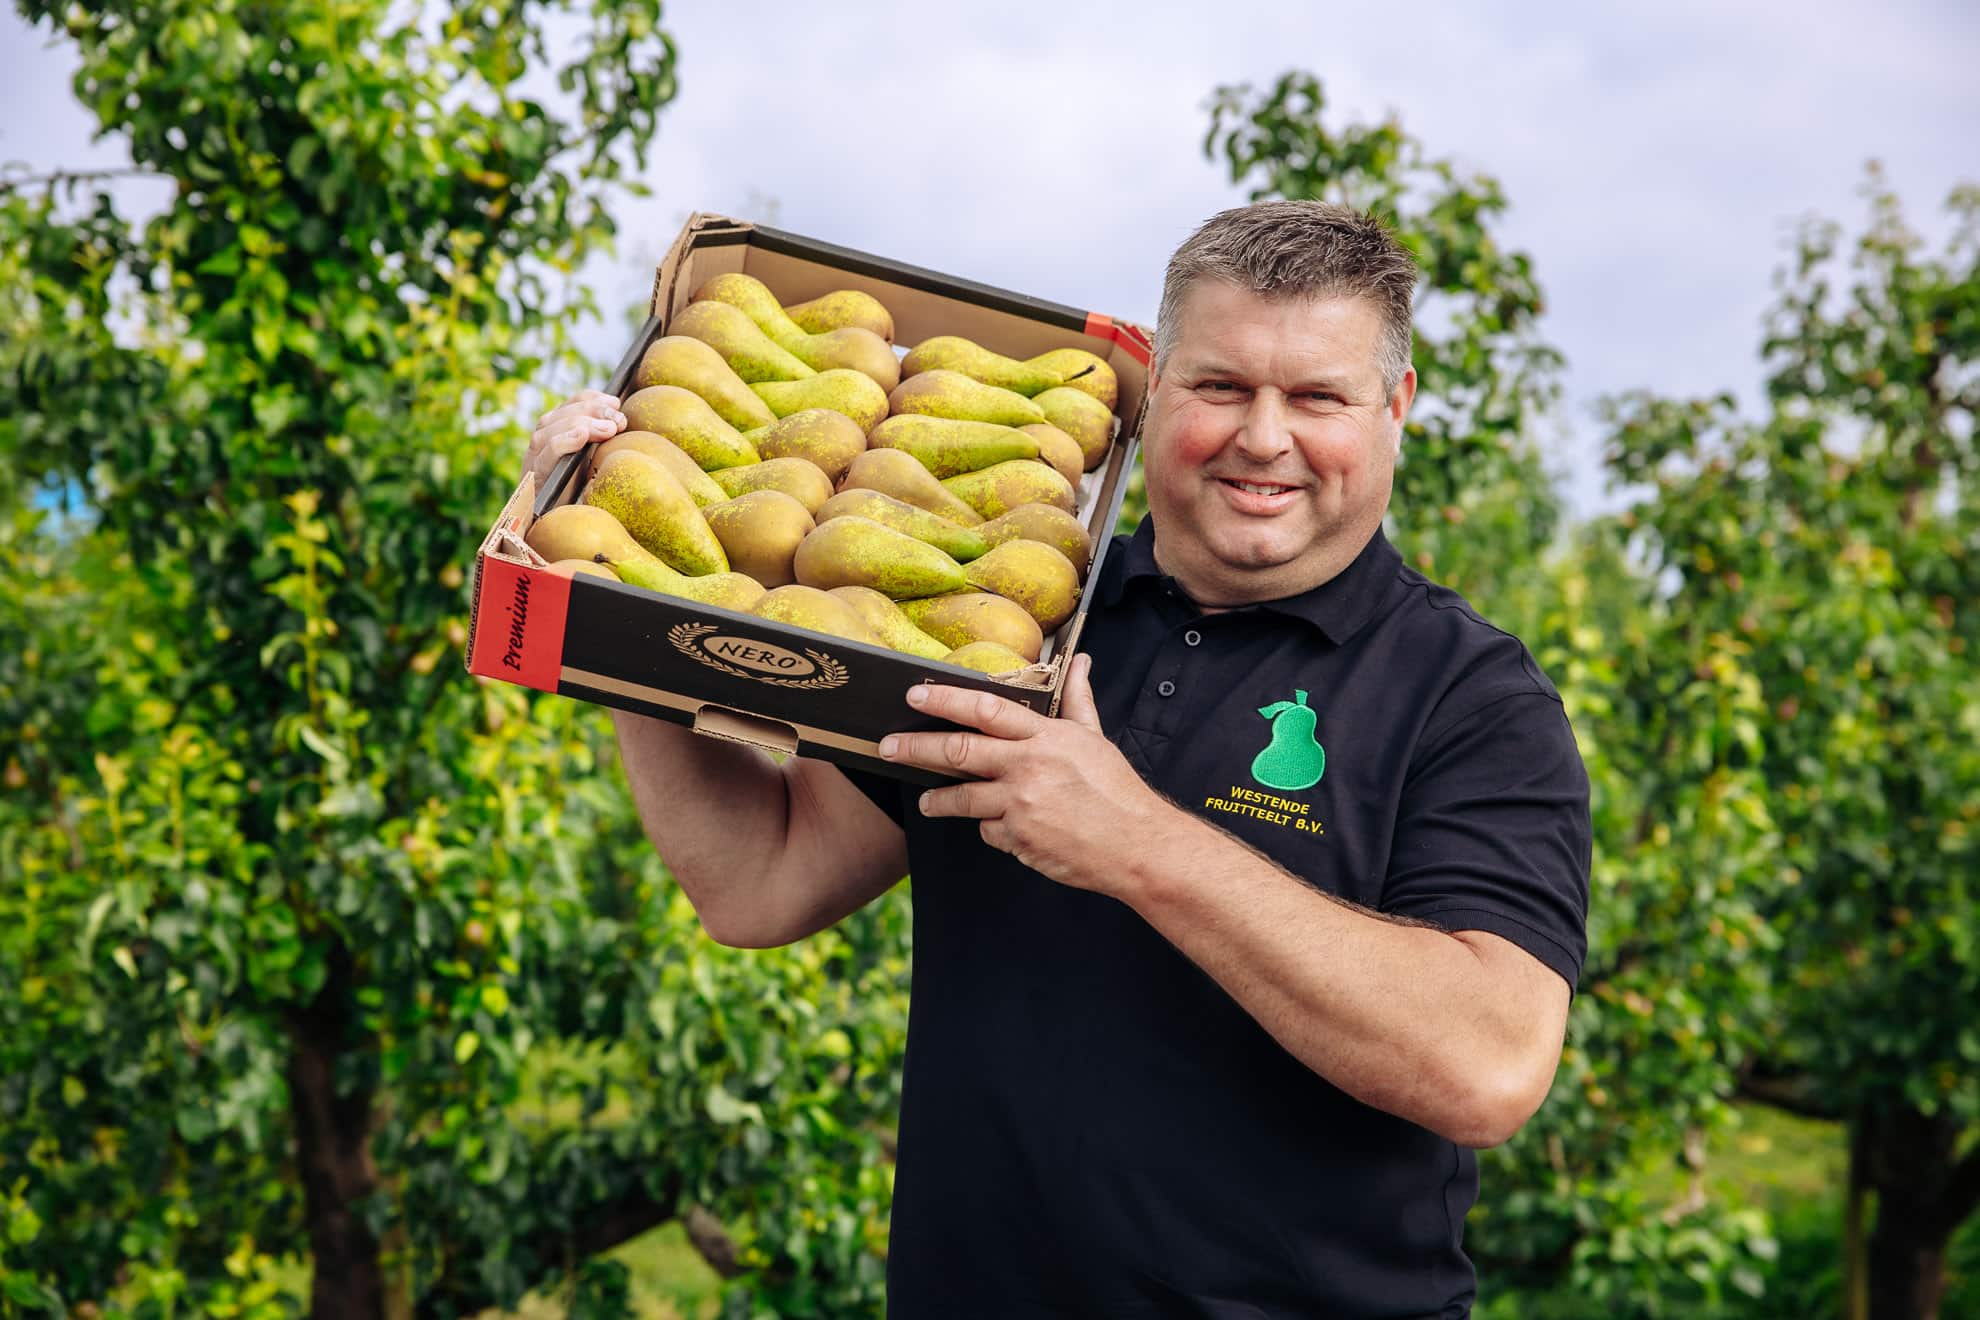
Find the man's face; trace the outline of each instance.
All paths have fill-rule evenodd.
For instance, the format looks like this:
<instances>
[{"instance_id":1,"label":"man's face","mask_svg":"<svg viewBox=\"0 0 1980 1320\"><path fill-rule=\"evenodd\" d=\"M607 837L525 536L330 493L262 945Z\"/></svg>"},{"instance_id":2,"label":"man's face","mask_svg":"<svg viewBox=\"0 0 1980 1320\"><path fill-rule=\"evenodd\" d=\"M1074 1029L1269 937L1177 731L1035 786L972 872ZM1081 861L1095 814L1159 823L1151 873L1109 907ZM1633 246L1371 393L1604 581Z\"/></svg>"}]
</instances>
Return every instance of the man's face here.
<instances>
[{"instance_id":1,"label":"man's face","mask_svg":"<svg viewBox=\"0 0 1980 1320\"><path fill-rule=\"evenodd\" d=\"M1149 504L1157 529L1157 562L1202 606L1230 606L1296 595L1333 577L1352 560L1373 533L1387 508L1401 428L1416 387L1412 369L1392 394L1384 394L1379 366L1381 315L1369 299L1272 300L1220 281L1204 280L1185 297L1173 346L1153 383L1142 437Z\"/></svg>"}]
</instances>

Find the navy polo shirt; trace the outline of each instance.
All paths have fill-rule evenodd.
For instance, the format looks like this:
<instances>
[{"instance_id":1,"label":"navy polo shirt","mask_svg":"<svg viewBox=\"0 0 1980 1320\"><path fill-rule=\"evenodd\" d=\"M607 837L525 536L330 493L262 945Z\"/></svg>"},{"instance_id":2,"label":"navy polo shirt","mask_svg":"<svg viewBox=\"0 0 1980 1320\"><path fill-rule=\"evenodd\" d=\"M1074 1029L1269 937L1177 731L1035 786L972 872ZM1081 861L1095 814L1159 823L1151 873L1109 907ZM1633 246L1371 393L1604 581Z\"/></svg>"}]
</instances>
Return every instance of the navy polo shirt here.
<instances>
[{"instance_id":1,"label":"navy polo shirt","mask_svg":"<svg viewBox=\"0 0 1980 1320\"><path fill-rule=\"evenodd\" d=\"M1478 1186L1473 1152L1349 1097L1288 1054L1213 981L1122 902L1052 882L980 841L976 822L921 818L913 786L857 774L854 780L906 829L913 880L914 963L888 1273L892 1320L971 1317L1450 1317L1467 1315L1475 1287L1460 1233ZM1107 556L1083 635L1103 729L1150 785L1317 888L1382 913L1506 937L1573 984L1582 962L1591 842L1587 779L1557 693L1519 640L1483 621L1459 596L1409 569L1379 532L1341 575L1300 597L1202 615L1154 563L1152 519Z\"/></svg>"}]
</instances>

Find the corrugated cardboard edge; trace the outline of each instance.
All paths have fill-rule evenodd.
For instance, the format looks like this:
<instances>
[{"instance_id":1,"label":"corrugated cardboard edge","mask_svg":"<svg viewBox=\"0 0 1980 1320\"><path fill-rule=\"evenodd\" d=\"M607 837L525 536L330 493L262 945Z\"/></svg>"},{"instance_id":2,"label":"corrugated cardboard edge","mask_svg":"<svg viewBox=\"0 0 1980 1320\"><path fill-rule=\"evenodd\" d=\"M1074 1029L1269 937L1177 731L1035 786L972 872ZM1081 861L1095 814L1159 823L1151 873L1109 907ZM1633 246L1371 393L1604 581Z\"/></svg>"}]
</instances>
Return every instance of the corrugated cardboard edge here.
<instances>
[{"instance_id":1,"label":"corrugated cardboard edge","mask_svg":"<svg viewBox=\"0 0 1980 1320\"><path fill-rule=\"evenodd\" d=\"M547 567L547 562L526 543L524 536L534 517L535 476L526 472L476 553L467 627L468 642L462 656L464 668L473 673L473 651L483 587L483 566L489 556L496 555L519 560L534 567Z\"/></svg>"}]
</instances>

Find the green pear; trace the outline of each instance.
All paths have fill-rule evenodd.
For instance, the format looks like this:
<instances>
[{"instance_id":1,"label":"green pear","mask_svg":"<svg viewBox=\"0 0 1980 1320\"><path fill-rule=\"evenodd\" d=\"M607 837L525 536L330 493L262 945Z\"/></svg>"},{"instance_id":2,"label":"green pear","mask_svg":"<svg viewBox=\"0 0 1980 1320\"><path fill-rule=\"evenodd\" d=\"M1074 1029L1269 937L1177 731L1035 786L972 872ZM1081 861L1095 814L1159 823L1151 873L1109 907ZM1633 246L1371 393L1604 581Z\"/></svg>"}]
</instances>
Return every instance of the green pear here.
<instances>
[{"instance_id":1,"label":"green pear","mask_svg":"<svg viewBox=\"0 0 1980 1320\"><path fill-rule=\"evenodd\" d=\"M1010 460L1039 458L1040 447L1036 438L1012 427L909 413L888 417L873 428L868 437L870 447L899 449L917 458L936 478L945 478Z\"/></svg>"},{"instance_id":2,"label":"green pear","mask_svg":"<svg viewBox=\"0 0 1980 1320\"><path fill-rule=\"evenodd\" d=\"M1053 505L1030 503L1020 505L994 519L985 522L975 529L989 547L998 547L1015 538L1036 541L1054 547L1072 563L1082 582L1090 565L1093 547L1090 535L1076 517Z\"/></svg>"},{"instance_id":3,"label":"green pear","mask_svg":"<svg viewBox=\"0 0 1980 1320\"><path fill-rule=\"evenodd\" d=\"M706 401L722 419L738 429L746 429L770 424L776 419L767 406L754 395L718 352L705 342L687 335L667 335L654 340L644 352L634 374L635 387L670 385L688 389Z\"/></svg>"},{"instance_id":4,"label":"green pear","mask_svg":"<svg viewBox=\"0 0 1980 1320\"><path fill-rule=\"evenodd\" d=\"M1050 420L1036 404L1015 392L982 383L956 371L935 368L906 378L888 397L889 410L894 414L916 413L933 416L992 423L1014 427Z\"/></svg>"},{"instance_id":5,"label":"green pear","mask_svg":"<svg viewBox=\"0 0 1980 1320\"><path fill-rule=\"evenodd\" d=\"M894 650L928 659L943 659L950 649L915 627L890 598L870 588L857 586L843 586L830 589L829 594L851 605L884 645Z\"/></svg>"},{"instance_id":6,"label":"green pear","mask_svg":"<svg viewBox=\"0 0 1980 1320\"><path fill-rule=\"evenodd\" d=\"M950 652L941 658L947 663L989 674L994 676L1022 669L1032 663L1022 655L996 642L981 641L969 643Z\"/></svg>"},{"instance_id":7,"label":"green pear","mask_svg":"<svg viewBox=\"0 0 1980 1320\"><path fill-rule=\"evenodd\" d=\"M984 384L1031 396L1064 383L1060 374L1048 368L1016 360L996 353L960 336L937 336L923 341L907 354L902 364L903 375L909 377L932 370L948 370L958 372Z\"/></svg>"},{"instance_id":8,"label":"green pear","mask_svg":"<svg viewBox=\"0 0 1980 1320\"><path fill-rule=\"evenodd\" d=\"M1014 539L990 551L964 568L970 586L997 594L1022 606L1038 623L1043 633L1051 634L1074 615L1080 593L1080 577L1069 557L1047 544L1025 539Z\"/></svg>"},{"instance_id":9,"label":"green pear","mask_svg":"<svg viewBox=\"0 0 1980 1320\"><path fill-rule=\"evenodd\" d=\"M834 484L841 479L854 459L868 447L867 437L856 422L843 413L823 408L808 408L794 412L764 428L748 432L745 437L765 460L788 457L805 459L817 465Z\"/></svg>"},{"instance_id":10,"label":"green pear","mask_svg":"<svg viewBox=\"0 0 1980 1320\"><path fill-rule=\"evenodd\" d=\"M729 497L690 456L665 438L648 431L626 431L594 447L589 473L595 474L599 465L613 454L625 449L637 450L661 461L680 482L698 507L720 502Z\"/></svg>"},{"instance_id":11,"label":"green pear","mask_svg":"<svg viewBox=\"0 0 1980 1320\"><path fill-rule=\"evenodd\" d=\"M1092 396L1070 387L1059 387L1042 393L1031 401L1045 413L1044 420L1068 434L1076 441L1085 457L1084 468L1090 472L1103 461L1112 443L1115 416L1109 408Z\"/></svg>"},{"instance_id":12,"label":"green pear","mask_svg":"<svg viewBox=\"0 0 1980 1320\"><path fill-rule=\"evenodd\" d=\"M1315 737L1317 714L1307 704L1307 691L1295 690L1295 701L1277 701L1259 709L1258 713L1270 721L1271 739L1267 747L1256 756L1251 767L1251 774L1257 782L1282 791L1300 791L1313 787L1323 777L1326 760L1324 750Z\"/></svg>"},{"instance_id":13,"label":"green pear","mask_svg":"<svg viewBox=\"0 0 1980 1320\"><path fill-rule=\"evenodd\" d=\"M796 356L821 372L837 368L855 370L871 378L884 394L893 390L901 380L901 363L890 344L870 331L855 326L808 338L792 350Z\"/></svg>"},{"instance_id":14,"label":"green pear","mask_svg":"<svg viewBox=\"0 0 1980 1320\"><path fill-rule=\"evenodd\" d=\"M717 274L699 286L692 296L691 302L717 301L734 307L746 315L768 339L792 354L800 356L797 348L812 335L790 318L770 289L754 277L738 272Z\"/></svg>"},{"instance_id":15,"label":"green pear","mask_svg":"<svg viewBox=\"0 0 1980 1320\"><path fill-rule=\"evenodd\" d=\"M778 490L796 500L813 516L832 494L832 483L822 470L804 458L787 457L767 460L753 465L727 469L713 475L713 480L731 499L756 490Z\"/></svg>"},{"instance_id":16,"label":"green pear","mask_svg":"<svg viewBox=\"0 0 1980 1320\"><path fill-rule=\"evenodd\" d=\"M751 388L781 418L808 408L825 408L845 414L865 433L888 414L888 395L869 375L849 369L834 368L800 381L756 383Z\"/></svg>"},{"instance_id":17,"label":"green pear","mask_svg":"<svg viewBox=\"0 0 1980 1320\"><path fill-rule=\"evenodd\" d=\"M894 599L925 597L962 589L967 585L961 565L939 549L868 518L847 515L821 523L800 543L794 559L794 573L801 584L825 589L849 585L868 586Z\"/></svg>"},{"instance_id":18,"label":"green pear","mask_svg":"<svg viewBox=\"0 0 1980 1320\"><path fill-rule=\"evenodd\" d=\"M700 576L682 575L662 562L609 560L605 563L624 582L660 593L740 612L748 612L764 594L764 588L746 574L726 571Z\"/></svg>"},{"instance_id":19,"label":"green pear","mask_svg":"<svg viewBox=\"0 0 1980 1320\"><path fill-rule=\"evenodd\" d=\"M617 574L603 564L592 560L573 558L554 561L548 565L548 571L566 577L581 575L597 576L614 581L619 581Z\"/></svg>"},{"instance_id":20,"label":"green pear","mask_svg":"<svg viewBox=\"0 0 1980 1320\"><path fill-rule=\"evenodd\" d=\"M627 419L627 430L656 433L680 448L703 469L709 471L758 461L753 447L701 397L679 386L660 385L639 389L625 399L620 408Z\"/></svg>"},{"instance_id":21,"label":"green pear","mask_svg":"<svg viewBox=\"0 0 1980 1320\"><path fill-rule=\"evenodd\" d=\"M706 342L719 353L739 378L748 383L806 380L815 372L808 366L770 339L746 313L725 302L711 301L693 302L676 314L668 329L668 334L689 336Z\"/></svg>"},{"instance_id":22,"label":"green pear","mask_svg":"<svg viewBox=\"0 0 1980 1320\"><path fill-rule=\"evenodd\" d=\"M967 527L983 522L983 517L935 478L917 459L899 450L880 448L865 451L854 458L840 484L842 489L864 488L876 490Z\"/></svg>"},{"instance_id":23,"label":"green pear","mask_svg":"<svg viewBox=\"0 0 1980 1320\"><path fill-rule=\"evenodd\" d=\"M993 519L1025 503L1045 503L1071 514L1075 508L1074 488L1062 475L1044 463L1031 460L1014 460L945 480L940 484L986 519Z\"/></svg>"},{"instance_id":24,"label":"green pear","mask_svg":"<svg viewBox=\"0 0 1980 1320\"><path fill-rule=\"evenodd\" d=\"M855 290L837 290L784 309L791 319L807 332L820 334L843 328L864 328L891 345L895 331L893 318L884 305L867 293Z\"/></svg>"},{"instance_id":25,"label":"green pear","mask_svg":"<svg viewBox=\"0 0 1980 1320\"><path fill-rule=\"evenodd\" d=\"M1074 348L1055 349L1026 360L1029 365L1060 373L1065 386L1089 394L1111 411L1118 405L1118 376L1106 361L1084 349Z\"/></svg>"},{"instance_id":26,"label":"green pear","mask_svg":"<svg viewBox=\"0 0 1980 1320\"><path fill-rule=\"evenodd\" d=\"M900 602L901 610L918 628L955 649L976 642L995 642L1025 657L1028 662L1036 662L1043 648L1043 634L1036 620L1020 606L991 592L965 591L952 594Z\"/></svg>"},{"instance_id":27,"label":"green pear","mask_svg":"<svg viewBox=\"0 0 1980 1320\"><path fill-rule=\"evenodd\" d=\"M530 547L550 562L572 559L590 560L600 553L616 558L652 558L619 521L605 510L585 504L573 504L551 509L533 522L524 539Z\"/></svg>"},{"instance_id":28,"label":"green pear","mask_svg":"<svg viewBox=\"0 0 1980 1320\"><path fill-rule=\"evenodd\" d=\"M1039 451L1036 456L1057 471L1076 487L1083 473L1085 456L1078 443L1063 431L1047 423L1037 423L1018 428L1035 440Z\"/></svg>"},{"instance_id":29,"label":"green pear","mask_svg":"<svg viewBox=\"0 0 1980 1320\"><path fill-rule=\"evenodd\" d=\"M729 566L720 543L680 482L670 473L662 462L633 449L615 453L600 466L586 489L582 502L612 514L637 543L678 571L694 576L727 571Z\"/></svg>"},{"instance_id":30,"label":"green pear","mask_svg":"<svg viewBox=\"0 0 1980 1320\"><path fill-rule=\"evenodd\" d=\"M816 512L816 521L822 524L836 517L851 516L864 517L893 528L939 549L959 562L973 560L986 552L988 546L975 532L927 510L872 489L850 488L831 497Z\"/></svg>"},{"instance_id":31,"label":"green pear","mask_svg":"<svg viewBox=\"0 0 1980 1320\"><path fill-rule=\"evenodd\" d=\"M753 578L768 589L794 583L792 561L798 546L814 527L813 517L799 501L777 489L758 489L703 510L705 518L723 546L732 568Z\"/></svg>"},{"instance_id":32,"label":"green pear","mask_svg":"<svg viewBox=\"0 0 1980 1320\"><path fill-rule=\"evenodd\" d=\"M801 585L789 585L770 590L752 608L752 612L762 618L828 635L880 646L885 645L851 605L823 590Z\"/></svg>"}]
</instances>

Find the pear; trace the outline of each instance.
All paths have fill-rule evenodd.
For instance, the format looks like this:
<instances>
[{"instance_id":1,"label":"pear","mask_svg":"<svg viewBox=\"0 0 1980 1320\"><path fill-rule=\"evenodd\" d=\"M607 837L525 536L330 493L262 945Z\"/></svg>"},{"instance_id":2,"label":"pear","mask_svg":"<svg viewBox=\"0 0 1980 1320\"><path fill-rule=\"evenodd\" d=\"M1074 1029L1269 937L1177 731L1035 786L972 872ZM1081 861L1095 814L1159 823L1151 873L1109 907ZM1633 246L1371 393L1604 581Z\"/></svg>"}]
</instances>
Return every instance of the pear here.
<instances>
[{"instance_id":1,"label":"pear","mask_svg":"<svg viewBox=\"0 0 1980 1320\"><path fill-rule=\"evenodd\" d=\"M1016 539L999 546L971 563L964 571L971 586L997 594L1022 606L1038 623L1043 633L1050 634L1072 617L1080 594L1080 577L1068 557L1049 545L1026 539Z\"/></svg>"},{"instance_id":2,"label":"pear","mask_svg":"<svg viewBox=\"0 0 1980 1320\"><path fill-rule=\"evenodd\" d=\"M864 328L891 344L895 334L893 318L884 305L870 295L856 290L838 290L784 309L791 319L807 332L819 334L842 328Z\"/></svg>"},{"instance_id":3,"label":"pear","mask_svg":"<svg viewBox=\"0 0 1980 1320\"><path fill-rule=\"evenodd\" d=\"M679 312L668 327L668 334L690 336L708 343L743 381L750 383L803 380L813 376L814 370L769 338L745 312L721 301L693 302Z\"/></svg>"},{"instance_id":4,"label":"pear","mask_svg":"<svg viewBox=\"0 0 1980 1320\"><path fill-rule=\"evenodd\" d=\"M1031 662L1022 655L996 642L980 641L967 644L947 653L942 659L947 663L989 674L993 676L1026 668Z\"/></svg>"},{"instance_id":5,"label":"pear","mask_svg":"<svg viewBox=\"0 0 1980 1320\"><path fill-rule=\"evenodd\" d=\"M943 659L951 650L914 626L889 597L868 587L842 586L830 590L829 594L851 605L884 645L894 650L928 659Z\"/></svg>"},{"instance_id":6,"label":"pear","mask_svg":"<svg viewBox=\"0 0 1980 1320\"><path fill-rule=\"evenodd\" d=\"M851 605L823 590L801 585L789 585L770 590L753 606L751 612L763 618L816 632L879 646L885 645Z\"/></svg>"},{"instance_id":7,"label":"pear","mask_svg":"<svg viewBox=\"0 0 1980 1320\"><path fill-rule=\"evenodd\" d=\"M900 602L901 611L920 629L944 644L959 648L975 641L997 642L1024 656L1028 663L1037 661L1043 645L1043 635L1036 620L1022 607L993 593L977 591L966 592Z\"/></svg>"},{"instance_id":8,"label":"pear","mask_svg":"<svg viewBox=\"0 0 1980 1320\"><path fill-rule=\"evenodd\" d=\"M967 527L983 522L983 517L933 476L917 459L899 450L882 448L869 450L855 457L840 484L842 489L864 488L876 490Z\"/></svg>"},{"instance_id":9,"label":"pear","mask_svg":"<svg viewBox=\"0 0 1980 1320\"><path fill-rule=\"evenodd\" d=\"M894 414L914 413L954 419L996 423L1013 427L1050 420L1038 406L1018 393L981 383L957 371L939 369L923 371L904 380L888 397L889 410Z\"/></svg>"},{"instance_id":10,"label":"pear","mask_svg":"<svg viewBox=\"0 0 1980 1320\"><path fill-rule=\"evenodd\" d=\"M1089 394L1113 412L1118 403L1118 376L1106 361L1084 349L1074 348L1055 349L1026 360L1029 365L1057 372L1062 376L1064 386Z\"/></svg>"},{"instance_id":11,"label":"pear","mask_svg":"<svg viewBox=\"0 0 1980 1320\"><path fill-rule=\"evenodd\" d=\"M868 518L936 547L959 562L966 562L982 555L989 547L976 532L931 512L875 490L860 488L849 488L826 501L816 512L816 521L822 524L836 517L855 516Z\"/></svg>"},{"instance_id":12,"label":"pear","mask_svg":"<svg viewBox=\"0 0 1980 1320\"><path fill-rule=\"evenodd\" d=\"M729 499L757 490L777 490L795 499L810 514L815 515L820 506L832 496L832 483L817 466L802 458L788 457L768 460L750 466L725 469L712 477Z\"/></svg>"},{"instance_id":13,"label":"pear","mask_svg":"<svg viewBox=\"0 0 1980 1320\"><path fill-rule=\"evenodd\" d=\"M1029 424L1019 429L1037 442L1038 452L1036 456L1051 466L1076 487L1085 468L1085 455L1077 442L1059 428L1048 423Z\"/></svg>"},{"instance_id":14,"label":"pear","mask_svg":"<svg viewBox=\"0 0 1980 1320\"><path fill-rule=\"evenodd\" d=\"M802 381L758 383L751 388L780 418L808 408L825 408L844 414L857 424L863 433L871 430L888 413L888 395L869 375L849 369L835 367Z\"/></svg>"},{"instance_id":15,"label":"pear","mask_svg":"<svg viewBox=\"0 0 1980 1320\"><path fill-rule=\"evenodd\" d=\"M758 461L753 447L701 397L679 386L660 385L639 389L625 399L620 409L627 418L627 429L655 433L676 445L706 471Z\"/></svg>"},{"instance_id":16,"label":"pear","mask_svg":"<svg viewBox=\"0 0 1980 1320\"><path fill-rule=\"evenodd\" d=\"M534 521L524 539L533 550L551 562L574 559L590 560L601 553L614 558L653 558L612 514L588 504L574 504L553 508Z\"/></svg>"},{"instance_id":17,"label":"pear","mask_svg":"<svg viewBox=\"0 0 1980 1320\"><path fill-rule=\"evenodd\" d=\"M611 569L596 561L577 558L557 560L549 565L547 571L566 577L573 577L579 574L597 576L616 581L620 580Z\"/></svg>"},{"instance_id":18,"label":"pear","mask_svg":"<svg viewBox=\"0 0 1980 1320\"><path fill-rule=\"evenodd\" d=\"M689 455L665 438L648 431L626 431L594 447L590 472L595 474L599 465L613 454L624 449L636 450L661 461L680 482L699 508L726 500L728 496Z\"/></svg>"},{"instance_id":19,"label":"pear","mask_svg":"<svg viewBox=\"0 0 1980 1320\"><path fill-rule=\"evenodd\" d=\"M622 581L656 592L740 612L748 612L765 594L762 586L747 575L726 571L700 576L682 575L661 562L610 560L606 564Z\"/></svg>"},{"instance_id":20,"label":"pear","mask_svg":"<svg viewBox=\"0 0 1980 1320\"><path fill-rule=\"evenodd\" d=\"M1022 504L994 519L985 522L975 529L987 545L994 548L1014 539L1023 539L1041 542L1058 550L1072 563L1082 582L1091 563L1092 540L1085 527L1072 515L1057 507L1045 504Z\"/></svg>"},{"instance_id":21,"label":"pear","mask_svg":"<svg viewBox=\"0 0 1980 1320\"><path fill-rule=\"evenodd\" d=\"M767 588L789 585L796 580L791 566L797 547L815 525L811 514L794 497L774 489L758 489L703 510L710 527L722 543L732 568L753 578Z\"/></svg>"},{"instance_id":22,"label":"pear","mask_svg":"<svg viewBox=\"0 0 1980 1320\"><path fill-rule=\"evenodd\" d=\"M889 417L874 427L868 437L869 446L899 449L916 457L936 478L946 478L1014 459L1039 457L1040 447L1037 439L1011 427L989 423L958 420L910 413Z\"/></svg>"},{"instance_id":23,"label":"pear","mask_svg":"<svg viewBox=\"0 0 1980 1320\"><path fill-rule=\"evenodd\" d=\"M945 480L940 484L986 519L993 519L1024 503L1045 503L1071 513L1075 508L1074 490L1070 483L1054 469L1041 462L1026 460L1015 460Z\"/></svg>"},{"instance_id":24,"label":"pear","mask_svg":"<svg viewBox=\"0 0 1980 1320\"><path fill-rule=\"evenodd\" d=\"M1115 418L1110 409L1092 396L1070 387L1060 387L1040 393L1032 402L1045 413L1045 420L1068 434L1077 442L1085 456L1084 469L1090 471L1099 466L1111 445Z\"/></svg>"},{"instance_id":25,"label":"pear","mask_svg":"<svg viewBox=\"0 0 1980 1320\"><path fill-rule=\"evenodd\" d=\"M692 302L717 301L739 309L771 341L801 359L798 346L813 336L788 316L770 288L754 277L738 272L717 274L698 287L692 296Z\"/></svg>"},{"instance_id":26,"label":"pear","mask_svg":"<svg viewBox=\"0 0 1980 1320\"><path fill-rule=\"evenodd\" d=\"M836 368L855 370L870 377L884 394L894 389L901 380L901 363L890 344L870 331L855 326L811 336L791 350L796 356L821 372Z\"/></svg>"},{"instance_id":27,"label":"pear","mask_svg":"<svg viewBox=\"0 0 1980 1320\"><path fill-rule=\"evenodd\" d=\"M834 484L841 479L854 459L867 448L867 437L856 422L843 413L823 408L808 408L794 412L766 427L747 433L745 437L765 460L786 457L803 458L817 465Z\"/></svg>"},{"instance_id":28,"label":"pear","mask_svg":"<svg viewBox=\"0 0 1980 1320\"><path fill-rule=\"evenodd\" d=\"M624 450L609 457L593 475L582 502L614 515L636 542L676 570L694 576L727 571L729 566L722 546L683 487L659 460L633 450Z\"/></svg>"},{"instance_id":29,"label":"pear","mask_svg":"<svg viewBox=\"0 0 1980 1320\"><path fill-rule=\"evenodd\" d=\"M688 389L703 399L725 421L736 428L747 429L770 424L776 419L767 406L755 395L715 349L698 339L684 335L667 335L653 341L642 356L634 374L635 387L670 385Z\"/></svg>"},{"instance_id":30,"label":"pear","mask_svg":"<svg viewBox=\"0 0 1980 1320\"><path fill-rule=\"evenodd\" d=\"M960 336L938 336L921 342L907 354L902 364L902 374L907 377L938 369L956 371L984 384L1009 390L1028 397L1064 383L1061 375L1051 369L1005 357Z\"/></svg>"},{"instance_id":31,"label":"pear","mask_svg":"<svg viewBox=\"0 0 1980 1320\"><path fill-rule=\"evenodd\" d=\"M962 567L946 554L932 546L868 518L847 515L821 523L799 546L794 559L794 570L799 583L823 589L849 585L869 586L894 599L925 597L966 588Z\"/></svg>"}]
</instances>

